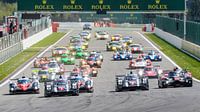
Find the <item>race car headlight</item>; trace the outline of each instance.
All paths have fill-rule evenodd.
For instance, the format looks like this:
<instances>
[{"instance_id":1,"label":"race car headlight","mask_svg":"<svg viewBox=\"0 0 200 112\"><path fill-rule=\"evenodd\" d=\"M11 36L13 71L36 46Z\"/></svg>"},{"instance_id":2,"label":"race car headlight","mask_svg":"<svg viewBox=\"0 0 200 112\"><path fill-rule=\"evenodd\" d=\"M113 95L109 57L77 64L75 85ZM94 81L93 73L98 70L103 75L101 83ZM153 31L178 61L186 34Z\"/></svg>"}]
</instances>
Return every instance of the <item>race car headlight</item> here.
<instances>
[{"instance_id":1,"label":"race car headlight","mask_svg":"<svg viewBox=\"0 0 200 112\"><path fill-rule=\"evenodd\" d=\"M93 74L97 73L97 71L92 71Z\"/></svg>"},{"instance_id":2,"label":"race car headlight","mask_svg":"<svg viewBox=\"0 0 200 112\"><path fill-rule=\"evenodd\" d=\"M98 57L101 59L103 59L103 56Z\"/></svg>"},{"instance_id":3,"label":"race car headlight","mask_svg":"<svg viewBox=\"0 0 200 112\"><path fill-rule=\"evenodd\" d=\"M73 52L72 51L72 55L75 55L77 53Z\"/></svg>"},{"instance_id":4,"label":"race car headlight","mask_svg":"<svg viewBox=\"0 0 200 112\"><path fill-rule=\"evenodd\" d=\"M89 55L87 54L89 53L84 53L85 56Z\"/></svg>"},{"instance_id":5,"label":"race car headlight","mask_svg":"<svg viewBox=\"0 0 200 112\"><path fill-rule=\"evenodd\" d=\"M72 61L76 59L75 58L71 58Z\"/></svg>"},{"instance_id":6,"label":"race car headlight","mask_svg":"<svg viewBox=\"0 0 200 112\"><path fill-rule=\"evenodd\" d=\"M12 87L11 86L10 91L14 91L14 88Z\"/></svg>"},{"instance_id":7,"label":"race car headlight","mask_svg":"<svg viewBox=\"0 0 200 112\"><path fill-rule=\"evenodd\" d=\"M116 38L113 37L110 39L114 40Z\"/></svg>"},{"instance_id":8,"label":"race car headlight","mask_svg":"<svg viewBox=\"0 0 200 112\"><path fill-rule=\"evenodd\" d=\"M121 85L122 85L122 80L118 80L118 84Z\"/></svg>"}]
</instances>

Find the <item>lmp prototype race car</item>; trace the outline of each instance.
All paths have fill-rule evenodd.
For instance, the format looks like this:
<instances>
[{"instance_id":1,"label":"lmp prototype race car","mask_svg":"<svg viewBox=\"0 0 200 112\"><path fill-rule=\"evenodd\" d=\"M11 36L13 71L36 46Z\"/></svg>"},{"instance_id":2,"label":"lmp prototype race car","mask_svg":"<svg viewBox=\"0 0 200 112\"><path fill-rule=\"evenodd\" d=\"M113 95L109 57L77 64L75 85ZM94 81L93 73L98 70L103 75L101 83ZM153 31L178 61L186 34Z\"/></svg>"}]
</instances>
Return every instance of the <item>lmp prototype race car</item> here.
<instances>
[{"instance_id":1,"label":"lmp prototype race car","mask_svg":"<svg viewBox=\"0 0 200 112\"><path fill-rule=\"evenodd\" d=\"M90 57L94 57L98 60L101 60L103 63L103 54L100 54L102 53L97 51L93 51L91 52L90 52L88 57L86 59Z\"/></svg>"},{"instance_id":2,"label":"lmp prototype race car","mask_svg":"<svg viewBox=\"0 0 200 112\"><path fill-rule=\"evenodd\" d=\"M47 70L48 69L50 71L55 73L62 74L65 72L65 69L63 65L59 65L57 61L55 60L53 60L49 62Z\"/></svg>"},{"instance_id":3,"label":"lmp prototype race car","mask_svg":"<svg viewBox=\"0 0 200 112\"><path fill-rule=\"evenodd\" d=\"M66 65L74 65L75 63L75 57L71 55L66 54L62 54L61 57L56 57L56 59L57 61L62 63Z\"/></svg>"},{"instance_id":4,"label":"lmp prototype race car","mask_svg":"<svg viewBox=\"0 0 200 112\"><path fill-rule=\"evenodd\" d=\"M161 88L166 88L170 86L174 87L183 86L188 87L192 87L193 85L192 74L186 70L178 69L176 68L174 71L168 70L163 71L161 75L159 75L158 80L158 87Z\"/></svg>"},{"instance_id":5,"label":"lmp prototype race car","mask_svg":"<svg viewBox=\"0 0 200 112\"><path fill-rule=\"evenodd\" d=\"M150 66L146 66L144 69L144 75L150 78L158 78L159 74L161 74L162 71L159 66L155 66L149 65Z\"/></svg>"},{"instance_id":6,"label":"lmp prototype race car","mask_svg":"<svg viewBox=\"0 0 200 112\"><path fill-rule=\"evenodd\" d=\"M11 79L11 81L9 85L9 90L10 94L25 93L34 93L39 94L39 90L40 88L38 79L36 77L28 78L24 76L21 77L23 78L15 79Z\"/></svg>"},{"instance_id":7,"label":"lmp prototype race car","mask_svg":"<svg viewBox=\"0 0 200 112\"><path fill-rule=\"evenodd\" d=\"M100 40L104 40L109 38L109 36L108 32L104 31L97 31L95 35L95 39L96 38Z\"/></svg>"},{"instance_id":8,"label":"lmp prototype race car","mask_svg":"<svg viewBox=\"0 0 200 112\"><path fill-rule=\"evenodd\" d=\"M131 52L134 53L142 53L143 52L143 48L142 45L138 44L130 44L128 47Z\"/></svg>"},{"instance_id":9,"label":"lmp prototype race car","mask_svg":"<svg viewBox=\"0 0 200 112\"><path fill-rule=\"evenodd\" d=\"M121 50L116 52L113 54L113 60L129 60L133 59L133 57L131 53L129 51L125 50Z\"/></svg>"},{"instance_id":10,"label":"lmp prototype race car","mask_svg":"<svg viewBox=\"0 0 200 112\"><path fill-rule=\"evenodd\" d=\"M142 58L138 58L134 60L131 60L129 63L129 68L134 69L139 68L143 68L147 66L149 64L147 63L151 63L147 61Z\"/></svg>"},{"instance_id":11,"label":"lmp prototype race car","mask_svg":"<svg viewBox=\"0 0 200 112\"><path fill-rule=\"evenodd\" d=\"M65 47L57 47L52 50L52 55L53 57L58 56L60 56L65 53L68 54L69 52L69 50Z\"/></svg>"},{"instance_id":12,"label":"lmp prototype race car","mask_svg":"<svg viewBox=\"0 0 200 112\"><path fill-rule=\"evenodd\" d=\"M111 41L120 41L122 39L122 35L120 34L116 34L111 36Z\"/></svg>"},{"instance_id":13,"label":"lmp prototype race car","mask_svg":"<svg viewBox=\"0 0 200 112\"><path fill-rule=\"evenodd\" d=\"M156 52L152 50L148 52L146 56L144 56L145 61L146 60L157 61L162 61L162 58L160 54L157 53L159 52Z\"/></svg>"},{"instance_id":14,"label":"lmp prototype race car","mask_svg":"<svg viewBox=\"0 0 200 112\"><path fill-rule=\"evenodd\" d=\"M107 51L111 51L122 50L122 44L118 41L110 41L112 42L108 42L106 45L106 49Z\"/></svg>"},{"instance_id":15,"label":"lmp prototype race car","mask_svg":"<svg viewBox=\"0 0 200 112\"><path fill-rule=\"evenodd\" d=\"M76 74L72 73L70 79L73 80L78 83L79 90L80 92L84 92L85 91L89 93L93 93L94 92L93 83L93 79L91 77L87 76L83 76L79 74L74 73Z\"/></svg>"},{"instance_id":16,"label":"lmp prototype race car","mask_svg":"<svg viewBox=\"0 0 200 112\"><path fill-rule=\"evenodd\" d=\"M80 65L86 65L87 64L91 66L89 67L94 67L101 68L102 62L99 58L93 57L88 57L87 59L83 60L81 60Z\"/></svg>"},{"instance_id":17,"label":"lmp prototype race car","mask_svg":"<svg viewBox=\"0 0 200 112\"><path fill-rule=\"evenodd\" d=\"M143 76L140 74L136 72L133 73L132 70L130 73L123 75L116 75L116 91L119 92L125 90L134 90L138 89L145 90L149 90L149 86L148 77Z\"/></svg>"},{"instance_id":18,"label":"lmp prototype race car","mask_svg":"<svg viewBox=\"0 0 200 112\"><path fill-rule=\"evenodd\" d=\"M79 87L77 82L72 80L67 80L69 79L62 78L62 76L60 76L60 78L54 80L48 81L45 82L44 87L44 96L46 97L50 97L56 95L68 95L70 94L78 96L79 94Z\"/></svg>"}]
</instances>

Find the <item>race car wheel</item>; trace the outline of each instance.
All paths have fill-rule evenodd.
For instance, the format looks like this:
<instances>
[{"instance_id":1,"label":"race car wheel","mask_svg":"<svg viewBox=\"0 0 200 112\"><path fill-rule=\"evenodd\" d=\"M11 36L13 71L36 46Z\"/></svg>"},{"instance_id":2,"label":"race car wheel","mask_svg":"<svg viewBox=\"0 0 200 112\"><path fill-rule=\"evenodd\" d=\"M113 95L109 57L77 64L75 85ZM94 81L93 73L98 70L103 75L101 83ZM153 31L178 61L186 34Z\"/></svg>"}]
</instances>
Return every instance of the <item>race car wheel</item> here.
<instances>
[{"instance_id":1,"label":"race car wheel","mask_svg":"<svg viewBox=\"0 0 200 112\"><path fill-rule=\"evenodd\" d=\"M51 97L53 95L45 93L45 95L43 96L47 97Z\"/></svg>"},{"instance_id":2,"label":"race car wheel","mask_svg":"<svg viewBox=\"0 0 200 112\"><path fill-rule=\"evenodd\" d=\"M192 80L189 80L187 84L186 82L186 86L188 87L192 87L193 85L193 84Z\"/></svg>"},{"instance_id":3,"label":"race car wheel","mask_svg":"<svg viewBox=\"0 0 200 112\"><path fill-rule=\"evenodd\" d=\"M88 89L88 93L93 93L94 91L94 89L92 88L90 89Z\"/></svg>"},{"instance_id":4,"label":"race car wheel","mask_svg":"<svg viewBox=\"0 0 200 112\"><path fill-rule=\"evenodd\" d=\"M33 92L36 94L40 94L40 92L41 91L37 90Z\"/></svg>"},{"instance_id":5,"label":"race car wheel","mask_svg":"<svg viewBox=\"0 0 200 112\"><path fill-rule=\"evenodd\" d=\"M115 91L117 92L121 92L122 90L122 88L120 88L116 87Z\"/></svg>"},{"instance_id":6,"label":"race car wheel","mask_svg":"<svg viewBox=\"0 0 200 112\"><path fill-rule=\"evenodd\" d=\"M12 91L12 93L10 90L9 94L11 95L15 95L16 93Z\"/></svg>"},{"instance_id":7,"label":"race car wheel","mask_svg":"<svg viewBox=\"0 0 200 112\"><path fill-rule=\"evenodd\" d=\"M75 96L79 96L79 90L77 90L73 92L72 95Z\"/></svg>"}]
</instances>

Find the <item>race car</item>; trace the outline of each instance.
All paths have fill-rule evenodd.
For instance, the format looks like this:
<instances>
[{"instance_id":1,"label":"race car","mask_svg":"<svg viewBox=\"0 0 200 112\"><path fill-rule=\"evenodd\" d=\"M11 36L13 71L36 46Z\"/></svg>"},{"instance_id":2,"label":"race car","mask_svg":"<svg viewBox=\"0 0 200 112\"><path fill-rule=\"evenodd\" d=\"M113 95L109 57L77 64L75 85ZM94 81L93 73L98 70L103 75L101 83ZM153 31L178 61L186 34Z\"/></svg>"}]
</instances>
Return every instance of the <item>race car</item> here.
<instances>
[{"instance_id":1,"label":"race car","mask_svg":"<svg viewBox=\"0 0 200 112\"><path fill-rule=\"evenodd\" d=\"M128 48L131 52L132 53L142 53L143 51L143 46L139 44L130 44L128 47Z\"/></svg>"},{"instance_id":2,"label":"race car","mask_svg":"<svg viewBox=\"0 0 200 112\"><path fill-rule=\"evenodd\" d=\"M161 71L160 67L156 66L149 65L151 66L146 66L144 69L144 75L150 78L158 78L158 77L162 70Z\"/></svg>"},{"instance_id":3,"label":"race car","mask_svg":"<svg viewBox=\"0 0 200 112\"><path fill-rule=\"evenodd\" d=\"M70 80L64 78L63 79L61 75L60 78L54 80L48 81L45 82L44 87L44 96L46 97L50 97L56 95L68 95L70 94L78 96L79 94L79 90L78 83L76 81Z\"/></svg>"},{"instance_id":4,"label":"race car","mask_svg":"<svg viewBox=\"0 0 200 112\"><path fill-rule=\"evenodd\" d=\"M120 41L122 39L122 35L120 34L116 34L111 36L111 41Z\"/></svg>"},{"instance_id":5,"label":"race car","mask_svg":"<svg viewBox=\"0 0 200 112\"><path fill-rule=\"evenodd\" d=\"M53 57L58 56L60 56L65 53L68 54L69 52L69 50L65 47L57 47L52 50L52 55Z\"/></svg>"},{"instance_id":6,"label":"race car","mask_svg":"<svg viewBox=\"0 0 200 112\"><path fill-rule=\"evenodd\" d=\"M71 39L70 42L71 43L77 43L78 45L78 43L82 45L86 48L88 48L88 44L89 44L86 40L82 39L78 39L74 38L75 39Z\"/></svg>"},{"instance_id":7,"label":"race car","mask_svg":"<svg viewBox=\"0 0 200 112\"><path fill-rule=\"evenodd\" d=\"M94 67L90 67L90 65L84 65L80 66L80 71L83 76L97 77L98 71L98 69Z\"/></svg>"},{"instance_id":8,"label":"race car","mask_svg":"<svg viewBox=\"0 0 200 112\"><path fill-rule=\"evenodd\" d=\"M43 82L47 80L48 80L49 76L49 71L47 70L39 70L38 73L39 78L39 82Z\"/></svg>"},{"instance_id":9,"label":"race car","mask_svg":"<svg viewBox=\"0 0 200 112\"><path fill-rule=\"evenodd\" d=\"M112 42L108 42L106 45L106 49L107 51L111 51L122 50L122 44L120 42L116 41L110 41Z\"/></svg>"},{"instance_id":10,"label":"race car","mask_svg":"<svg viewBox=\"0 0 200 112\"><path fill-rule=\"evenodd\" d=\"M80 49L85 50L88 48L82 43L70 43L69 46L69 50L71 51L75 51Z\"/></svg>"},{"instance_id":11,"label":"race car","mask_svg":"<svg viewBox=\"0 0 200 112\"><path fill-rule=\"evenodd\" d=\"M146 56L144 56L145 61L146 60L157 61L162 61L162 59L161 55L152 50L151 51L150 50Z\"/></svg>"},{"instance_id":12,"label":"race car","mask_svg":"<svg viewBox=\"0 0 200 112\"><path fill-rule=\"evenodd\" d=\"M149 90L149 86L148 77L142 75L136 72L129 71L131 72L124 75L116 75L116 87L115 87L117 92L119 92L125 90L134 90L138 89L145 90Z\"/></svg>"},{"instance_id":13,"label":"race car","mask_svg":"<svg viewBox=\"0 0 200 112\"><path fill-rule=\"evenodd\" d=\"M50 61L51 60L46 57L40 57L39 59L39 57L35 59L33 63L34 68L40 68L44 65L49 63Z\"/></svg>"},{"instance_id":14,"label":"race car","mask_svg":"<svg viewBox=\"0 0 200 112\"><path fill-rule=\"evenodd\" d=\"M88 41L91 39L91 33L88 31L82 31L82 32L78 34L84 39Z\"/></svg>"},{"instance_id":15,"label":"race car","mask_svg":"<svg viewBox=\"0 0 200 112\"><path fill-rule=\"evenodd\" d=\"M81 59L88 57L89 53L88 52L83 50L84 49L78 49L74 52L72 52L72 55L76 56L74 57L78 59L83 58Z\"/></svg>"},{"instance_id":16,"label":"race car","mask_svg":"<svg viewBox=\"0 0 200 112\"><path fill-rule=\"evenodd\" d=\"M84 39L80 36L82 35L72 35L74 36L70 36L70 40L77 39Z\"/></svg>"},{"instance_id":17,"label":"race car","mask_svg":"<svg viewBox=\"0 0 200 112\"><path fill-rule=\"evenodd\" d=\"M9 88L9 92L10 94L25 93L32 93L39 94L40 86L39 87L39 82L37 78L33 76L32 78L28 78L24 76L20 77L22 78L16 79L10 79L11 83L10 81Z\"/></svg>"},{"instance_id":18,"label":"race car","mask_svg":"<svg viewBox=\"0 0 200 112\"><path fill-rule=\"evenodd\" d=\"M161 75L159 75L158 80L158 87L161 88L166 88L170 86L174 87L183 86L188 87L192 87L193 85L192 74L186 70L178 69L174 70L166 70L161 73Z\"/></svg>"},{"instance_id":19,"label":"race car","mask_svg":"<svg viewBox=\"0 0 200 112\"><path fill-rule=\"evenodd\" d=\"M57 61L55 60L53 60L49 62L48 66L48 70L53 72L56 73L61 74L65 72L65 69L63 65L59 65Z\"/></svg>"},{"instance_id":20,"label":"race car","mask_svg":"<svg viewBox=\"0 0 200 112\"><path fill-rule=\"evenodd\" d=\"M125 45L123 46L127 46L133 43L133 37L129 36L127 36L123 37L120 41Z\"/></svg>"},{"instance_id":21,"label":"race car","mask_svg":"<svg viewBox=\"0 0 200 112\"><path fill-rule=\"evenodd\" d=\"M99 40L104 40L109 38L109 36L108 32L104 31L97 31L95 34L95 38L97 38Z\"/></svg>"},{"instance_id":22,"label":"race car","mask_svg":"<svg viewBox=\"0 0 200 112\"><path fill-rule=\"evenodd\" d=\"M129 60L133 59L133 57L131 53L125 50L121 50L116 52L113 54L113 60Z\"/></svg>"},{"instance_id":23,"label":"race car","mask_svg":"<svg viewBox=\"0 0 200 112\"><path fill-rule=\"evenodd\" d=\"M70 79L76 81L74 82L78 82L79 91L82 92L87 91L85 92L92 93L94 92L93 83L93 79L91 77L87 76L83 76L79 74L75 73L72 73L70 77Z\"/></svg>"},{"instance_id":24,"label":"race car","mask_svg":"<svg viewBox=\"0 0 200 112\"><path fill-rule=\"evenodd\" d=\"M89 24L84 24L83 26L83 30L92 30L92 26Z\"/></svg>"},{"instance_id":25,"label":"race car","mask_svg":"<svg viewBox=\"0 0 200 112\"><path fill-rule=\"evenodd\" d=\"M135 69L138 68L145 68L143 67L147 66L147 61L142 58L138 58L134 60L132 59L129 63L129 68Z\"/></svg>"},{"instance_id":26,"label":"race car","mask_svg":"<svg viewBox=\"0 0 200 112\"><path fill-rule=\"evenodd\" d=\"M100 54L102 53L97 51L94 51L90 52L88 57L86 57L86 59L90 57L94 57L98 60L101 60L103 63L103 54Z\"/></svg>"},{"instance_id":27,"label":"race car","mask_svg":"<svg viewBox=\"0 0 200 112\"><path fill-rule=\"evenodd\" d=\"M102 62L99 58L93 57L88 57L87 59L83 60L82 59L80 65L86 65L87 64L91 66L89 67L94 67L101 68Z\"/></svg>"},{"instance_id":28,"label":"race car","mask_svg":"<svg viewBox=\"0 0 200 112\"><path fill-rule=\"evenodd\" d=\"M66 54L62 54L61 57L56 57L56 59L57 61L62 63L66 65L74 65L75 63L75 57L71 55Z\"/></svg>"}]
</instances>

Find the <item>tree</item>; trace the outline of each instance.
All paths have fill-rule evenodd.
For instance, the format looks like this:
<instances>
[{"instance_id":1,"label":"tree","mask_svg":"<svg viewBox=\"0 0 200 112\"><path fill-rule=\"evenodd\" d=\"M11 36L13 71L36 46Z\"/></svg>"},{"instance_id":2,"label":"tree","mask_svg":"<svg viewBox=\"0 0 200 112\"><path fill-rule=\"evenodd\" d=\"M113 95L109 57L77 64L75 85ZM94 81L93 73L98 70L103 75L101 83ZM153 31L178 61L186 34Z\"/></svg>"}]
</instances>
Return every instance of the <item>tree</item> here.
<instances>
[{"instance_id":1,"label":"tree","mask_svg":"<svg viewBox=\"0 0 200 112\"><path fill-rule=\"evenodd\" d=\"M188 6L188 19L194 21L200 21L200 7L199 9L200 5L200 0L188 0L188 4L187 2Z\"/></svg>"}]
</instances>

